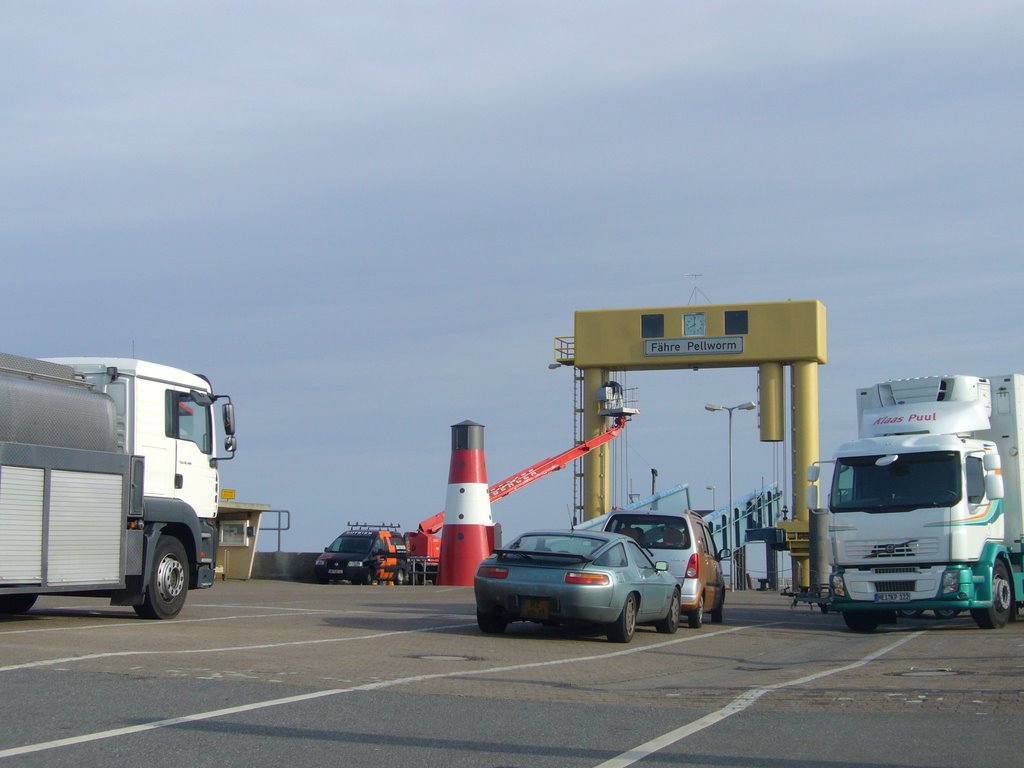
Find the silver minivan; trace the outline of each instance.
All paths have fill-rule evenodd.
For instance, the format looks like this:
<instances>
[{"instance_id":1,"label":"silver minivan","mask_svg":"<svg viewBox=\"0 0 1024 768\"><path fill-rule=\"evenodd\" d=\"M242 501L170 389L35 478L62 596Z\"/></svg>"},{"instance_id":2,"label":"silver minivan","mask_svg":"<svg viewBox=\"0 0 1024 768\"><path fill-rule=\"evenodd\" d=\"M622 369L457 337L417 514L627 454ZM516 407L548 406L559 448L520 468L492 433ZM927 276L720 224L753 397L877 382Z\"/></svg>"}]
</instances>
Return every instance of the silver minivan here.
<instances>
[{"instance_id":1,"label":"silver minivan","mask_svg":"<svg viewBox=\"0 0 1024 768\"><path fill-rule=\"evenodd\" d=\"M681 612L686 614L690 628L700 628L705 612L715 624L722 621L725 597L725 584L721 564L722 559L729 557L729 549L718 550L706 522L695 512L624 511L615 511L576 525L575 530L600 530L629 535L651 552L655 559L667 562L681 589Z\"/></svg>"}]
</instances>

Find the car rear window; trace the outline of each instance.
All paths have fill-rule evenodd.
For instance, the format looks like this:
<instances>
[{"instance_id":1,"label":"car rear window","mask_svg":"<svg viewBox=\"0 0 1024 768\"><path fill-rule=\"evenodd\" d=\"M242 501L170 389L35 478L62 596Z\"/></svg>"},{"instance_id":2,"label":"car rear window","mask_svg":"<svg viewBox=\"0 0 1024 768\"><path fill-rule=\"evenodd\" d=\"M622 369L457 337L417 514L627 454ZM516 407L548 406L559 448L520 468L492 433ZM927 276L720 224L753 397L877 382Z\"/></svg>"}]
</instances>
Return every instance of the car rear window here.
<instances>
[{"instance_id":1,"label":"car rear window","mask_svg":"<svg viewBox=\"0 0 1024 768\"><path fill-rule=\"evenodd\" d=\"M588 557L607 542L602 539L577 536L569 536L556 534L534 535L528 534L521 537L512 544L508 549L535 552L549 552L584 556Z\"/></svg>"}]
</instances>

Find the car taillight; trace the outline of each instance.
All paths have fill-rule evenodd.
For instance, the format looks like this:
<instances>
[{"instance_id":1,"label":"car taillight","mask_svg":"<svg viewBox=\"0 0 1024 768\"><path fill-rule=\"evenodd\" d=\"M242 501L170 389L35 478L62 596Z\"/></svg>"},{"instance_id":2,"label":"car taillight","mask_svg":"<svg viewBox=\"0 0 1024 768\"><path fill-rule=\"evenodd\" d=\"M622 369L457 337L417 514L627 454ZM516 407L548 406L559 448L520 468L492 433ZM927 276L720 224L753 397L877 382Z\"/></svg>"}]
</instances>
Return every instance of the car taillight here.
<instances>
[{"instance_id":1,"label":"car taillight","mask_svg":"<svg viewBox=\"0 0 1024 768\"><path fill-rule=\"evenodd\" d=\"M699 578L699 559L697 554L692 554L689 559L685 571L685 578Z\"/></svg>"},{"instance_id":2,"label":"car taillight","mask_svg":"<svg viewBox=\"0 0 1024 768\"><path fill-rule=\"evenodd\" d=\"M565 574L564 582L568 584L575 584L605 586L611 583L610 577L606 574L600 573L574 572L570 571Z\"/></svg>"},{"instance_id":3,"label":"car taillight","mask_svg":"<svg viewBox=\"0 0 1024 768\"><path fill-rule=\"evenodd\" d=\"M500 579L507 579L509 571L507 567L491 566L482 566L477 570L477 575L483 578Z\"/></svg>"}]
</instances>

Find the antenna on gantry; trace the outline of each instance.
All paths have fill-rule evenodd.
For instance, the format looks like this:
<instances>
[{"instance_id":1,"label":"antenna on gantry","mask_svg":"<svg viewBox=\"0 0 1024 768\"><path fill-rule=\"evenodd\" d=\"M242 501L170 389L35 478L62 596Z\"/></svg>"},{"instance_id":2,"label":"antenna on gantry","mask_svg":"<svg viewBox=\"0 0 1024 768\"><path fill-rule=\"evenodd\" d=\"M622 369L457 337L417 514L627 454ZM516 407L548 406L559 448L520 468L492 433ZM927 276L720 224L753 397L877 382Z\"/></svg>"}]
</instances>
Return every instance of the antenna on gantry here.
<instances>
[{"instance_id":1,"label":"antenna on gantry","mask_svg":"<svg viewBox=\"0 0 1024 768\"><path fill-rule=\"evenodd\" d=\"M699 287L697 284L697 279L703 276L701 273L689 273L684 276L688 278L692 278L694 282L694 286L691 292L687 303L691 305L696 303L695 299L704 298L704 303L711 304L710 300Z\"/></svg>"}]
</instances>

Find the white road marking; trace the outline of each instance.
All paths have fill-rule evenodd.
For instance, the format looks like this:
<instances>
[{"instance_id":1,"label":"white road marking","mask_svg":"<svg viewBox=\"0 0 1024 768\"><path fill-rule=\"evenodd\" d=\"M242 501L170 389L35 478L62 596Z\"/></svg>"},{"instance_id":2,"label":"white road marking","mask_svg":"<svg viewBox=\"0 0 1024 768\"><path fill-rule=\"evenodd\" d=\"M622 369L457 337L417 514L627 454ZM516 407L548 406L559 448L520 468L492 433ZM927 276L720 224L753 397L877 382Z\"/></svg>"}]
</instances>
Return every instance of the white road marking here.
<instances>
[{"instance_id":1,"label":"white road marking","mask_svg":"<svg viewBox=\"0 0 1024 768\"><path fill-rule=\"evenodd\" d=\"M724 707L703 717L638 746L614 758L599 764L594 768L626 768L647 757L752 706L757 700L768 693L814 681L821 678L861 667L894 650L907 642L918 637L923 633L917 632L903 637L899 640L852 663L836 668L825 670L788 681L746 691Z\"/></svg>"},{"instance_id":2,"label":"white road marking","mask_svg":"<svg viewBox=\"0 0 1024 768\"><path fill-rule=\"evenodd\" d=\"M125 622L109 622L102 624L80 626L40 627L25 629L0 631L0 636L49 632L78 632L86 630L98 630L118 628L142 628L167 626L166 622L135 619ZM268 613L264 614L238 615L205 618L201 619L174 619L173 625L192 623L201 623L245 619L290 616L297 615L294 613ZM333 615L348 615L374 613L368 610L346 611L335 611L309 610L304 612L311 615L316 614L329 613Z\"/></svg>"},{"instance_id":3,"label":"white road marking","mask_svg":"<svg viewBox=\"0 0 1024 768\"><path fill-rule=\"evenodd\" d=\"M422 627L406 630L399 630L365 635L315 640L295 641L239 646L145 651L141 650L134 650L88 654L58 658L44 659L1 667L0 672L4 672L66 664L79 661L136 656L154 656L167 657L177 655L201 654L278 648L369 640L398 635L457 628L468 626L475 626L475 622L464 622L458 624Z\"/></svg>"},{"instance_id":4,"label":"white road marking","mask_svg":"<svg viewBox=\"0 0 1024 768\"><path fill-rule=\"evenodd\" d=\"M426 674L373 682L346 688L324 690L204 712L55 740L0 750L0 759L8 758L107 739L131 735L182 724L201 721L355 692L379 690L396 686L440 679L476 676L608 659L656 650L673 645L705 639L749 629L752 626L740 626L713 632L705 632L643 646L636 646L626 649L587 656L478 669ZM446 627L432 627L424 629L383 633L362 638L371 639L410 632L436 630ZM78 658L90 658L139 654L132 652L101 654ZM181 652L237 651L245 648L230 648L187 651ZM307 644L302 642L250 647L259 648ZM753 626L761 627L773 625L767 623ZM148 654L158 654L163 652L144 652ZM361 638L341 638L351 640ZM37 666L33 663L25 666Z\"/></svg>"}]
</instances>

